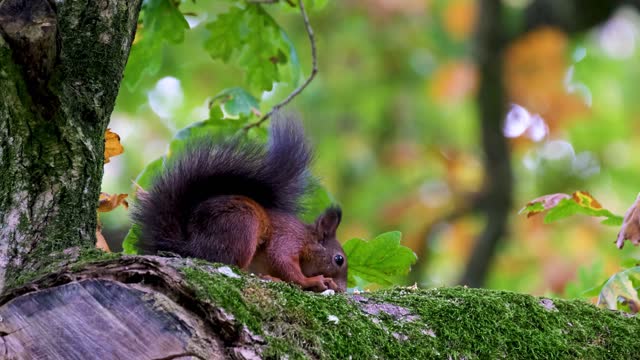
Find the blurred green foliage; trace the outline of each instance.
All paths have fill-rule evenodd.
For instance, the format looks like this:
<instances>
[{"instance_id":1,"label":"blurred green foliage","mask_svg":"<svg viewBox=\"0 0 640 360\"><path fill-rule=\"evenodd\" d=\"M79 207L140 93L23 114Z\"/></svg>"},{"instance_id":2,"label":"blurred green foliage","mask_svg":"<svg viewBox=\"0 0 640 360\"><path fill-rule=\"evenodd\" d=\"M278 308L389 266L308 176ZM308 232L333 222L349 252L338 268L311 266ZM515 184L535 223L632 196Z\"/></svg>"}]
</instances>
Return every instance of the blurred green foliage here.
<instances>
[{"instance_id":1,"label":"blurred green foliage","mask_svg":"<svg viewBox=\"0 0 640 360\"><path fill-rule=\"evenodd\" d=\"M475 98L477 79L472 57L473 20L477 11L474 0L396 0L357 0L317 2L308 9L317 40L319 75L285 110L300 114L316 150L314 173L345 210L338 236L342 239L367 238L392 230L401 230L406 244L427 262L417 269L421 286L451 284L457 280L474 240L483 225L483 216L462 216L451 222L445 219L481 188L482 172ZM531 37L525 45L505 54L509 70L504 77L511 100L543 118L547 131L542 138L513 136L511 147L515 178L515 202L506 240L494 262L488 286L518 291L575 296L601 283L621 269L623 258L637 259L638 251L629 245L622 256L613 244L617 231L586 217L577 217L544 226L541 219L517 216L517 209L542 194L588 190L612 213L621 213L631 204L639 190L640 158L633 155L640 143L640 103L635 99L640 81L638 37L640 27L637 13L623 8L609 22L582 34ZM269 45L280 54L255 75L247 71L255 38L220 38L233 42L234 52L205 51L217 37L209 25L244 4L239 1L181 2L179 9L185 16L189 31L162 0L147 0L142 19L152 11L167 11L167 20L142 31L133 48L110 127L121 136L126 152L105 166L104 191L133 193L132 181L147 164L165 154L177 131L191 125L190 131L221 115L210 113L209 103L224 89L244 88L223 106L224 112L243 121L256 120L255 110L263 114L290 93L310 71L309 43L300 14L285 2L262 6L250 15L261 17L245 34L266 28L260 38L278 37L270 19L281 26L291 44L275 40ZM102 222L113 238L123 237L130 224L124 209L101 215ZM510 27L517 28L522 16L522 2L508 1L505 16ZM155 31L165 40L152 42L144 36L147 30ZM266 73L281 80L271 89L262 76ZM245 58L225 64L226 55Z\"/></svg>"}]
</instances>

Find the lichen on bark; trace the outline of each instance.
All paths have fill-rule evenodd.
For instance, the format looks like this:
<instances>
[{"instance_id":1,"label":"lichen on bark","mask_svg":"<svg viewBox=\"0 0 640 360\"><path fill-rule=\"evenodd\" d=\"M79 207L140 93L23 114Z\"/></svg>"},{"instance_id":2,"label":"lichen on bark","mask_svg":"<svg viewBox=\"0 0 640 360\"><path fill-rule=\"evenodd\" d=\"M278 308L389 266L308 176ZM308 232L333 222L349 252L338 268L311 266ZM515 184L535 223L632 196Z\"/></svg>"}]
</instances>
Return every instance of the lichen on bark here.
<instances>
[{"instance_id":1,"label":"lichen on bark","mask_svg":"<svg viewBox=\"0 0 640 360\"><path fill-rule=\"evenodd\" d=\"M21 271L34 271L39 260L52 252L75 246L91 247L95 243L96 209L103 170L104 133L113 109L134 34L141 0L123 2L110 0L50 2L46 0L6 0L0 3L0 180L0 263L0 289L13 286ZM20 29L31 26L35 29L31 34L41 34L37 44L29 43L33 37L25 38ZM34 19L32 14L40 14L48 20ZM35 53L43 56L24 56Z\"/></svg>"}]
</instances>

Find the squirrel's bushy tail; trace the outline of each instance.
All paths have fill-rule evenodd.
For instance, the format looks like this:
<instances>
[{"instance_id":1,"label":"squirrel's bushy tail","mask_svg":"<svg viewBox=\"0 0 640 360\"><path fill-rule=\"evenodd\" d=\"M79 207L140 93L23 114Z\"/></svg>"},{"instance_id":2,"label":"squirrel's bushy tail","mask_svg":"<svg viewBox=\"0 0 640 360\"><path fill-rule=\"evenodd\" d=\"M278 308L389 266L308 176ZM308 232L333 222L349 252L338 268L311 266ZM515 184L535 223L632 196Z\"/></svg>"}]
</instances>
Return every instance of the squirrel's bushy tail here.
<instances>
[{"instance_id":1,"label":"squirrel's bushy tail","mask_svg":"<svg viewBox=\"0 0 640 360\"><path fill-rule=\"evenodd\" d=\"M199 203L212 197L222 195L241 195L251 198L266 209L275 209L292 213L298 210L299 199L307 189L308 167L312 157L311 150L304 136L303 127L299 121L282 115L278 115L273 119L267 148L260 144L243 141L225 141L219 142L209 139L199 139L187 145L186 149L177 157L167 161L166 169L154 182L150 189L139 197L137 204L133 208L132 215L134 222L141 226L142 232L138 246L143 253L153 253L157 250L179 252L187 238L185 233L191 213Z\"/></svg>"}]
</instances>

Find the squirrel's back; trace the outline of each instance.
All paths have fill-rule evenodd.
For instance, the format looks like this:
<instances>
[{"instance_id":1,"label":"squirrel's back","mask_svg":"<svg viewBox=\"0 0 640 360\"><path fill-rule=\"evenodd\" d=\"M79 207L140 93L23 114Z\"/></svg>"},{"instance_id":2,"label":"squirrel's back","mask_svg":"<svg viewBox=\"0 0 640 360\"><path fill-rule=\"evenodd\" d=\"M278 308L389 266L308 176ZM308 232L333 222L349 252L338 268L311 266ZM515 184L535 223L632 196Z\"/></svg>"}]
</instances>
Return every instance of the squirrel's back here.
<instances>
[{"instance_id":1,"label":"squirrel's back","mask_svg":"<svg viewBox=\"0 0 640 360\"><path fill-rule=\"evenodd\" d=\"M164 172L156 178L147 192L140 195L137 204L133 207L132 216L135 222L141 226L141 235L137 245L143 253L154 253L158 251L167 251L181 254L185 243L189 240L187 232L190 217L199 204L216 197L231 195L243 196L249 198L267 211L274 210L292 214L298 211L299 199L307 189L308 167L312 157L311 150L305 139L302 125L295 119L278 116L273 119L267 146L247 141L217 141L202 138L191 142L177 157L167 160Z\"/></svg>"}]
</instances>

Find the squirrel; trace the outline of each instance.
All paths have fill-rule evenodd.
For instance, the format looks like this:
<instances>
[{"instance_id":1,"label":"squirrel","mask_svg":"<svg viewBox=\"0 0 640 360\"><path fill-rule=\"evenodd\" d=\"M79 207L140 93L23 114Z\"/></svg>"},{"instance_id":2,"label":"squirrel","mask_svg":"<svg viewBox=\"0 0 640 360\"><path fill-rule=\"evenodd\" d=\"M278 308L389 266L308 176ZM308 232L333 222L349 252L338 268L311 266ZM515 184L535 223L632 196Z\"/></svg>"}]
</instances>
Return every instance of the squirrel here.
<instances>
[{"instance_id":1,"label":"squirrel","mask_svg":"<svg viewBox=\"0 0 640 360\"><path fill-rule=\"evenodd\" d=\"M303 127L298 120L278 114L272 121L267 146L247 140L229 140L218 142L204 137L187 143L183 152L167 160L165 170L153 180L147 192L140 194L132 212L132 219L142 228L138 246L142 253L151 254L163 251L237 266L243 270L259 274L266 278L298 284L304 289L319 292L330 289L343 293L346 289L347 275L347 259L335 234L342 216L340 206L330 206L311 224L304 223L295 215L301 211L300 199L309 189L309 166L312 159L312 151L305 137Z\"/></svg>"}]
</instances>

